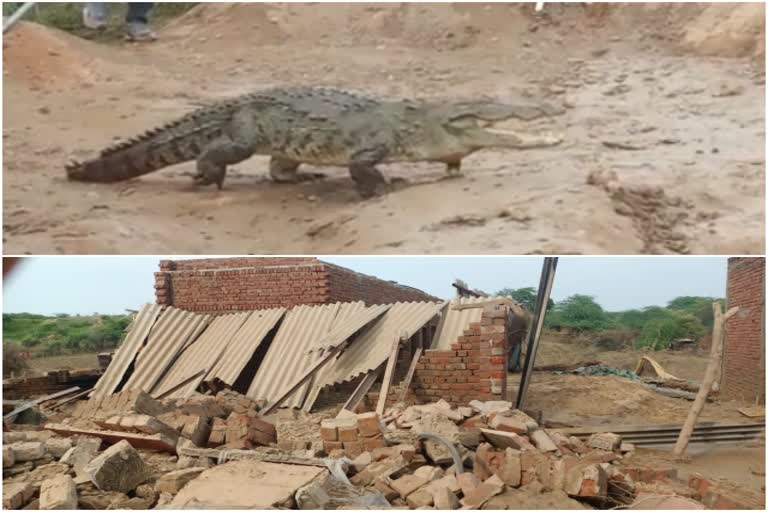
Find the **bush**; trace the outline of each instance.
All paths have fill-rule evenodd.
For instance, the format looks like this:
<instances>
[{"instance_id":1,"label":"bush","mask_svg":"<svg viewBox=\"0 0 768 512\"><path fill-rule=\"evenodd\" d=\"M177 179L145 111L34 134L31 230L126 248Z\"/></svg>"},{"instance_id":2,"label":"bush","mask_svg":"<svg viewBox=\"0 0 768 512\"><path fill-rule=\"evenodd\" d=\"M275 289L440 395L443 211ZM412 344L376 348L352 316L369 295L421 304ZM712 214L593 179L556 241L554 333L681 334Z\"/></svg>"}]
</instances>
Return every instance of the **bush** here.
<instances>
[{"instance_id":1,"label":"bush","mask_svg":"<svg viewBox=\"0 0 768 512\"><path fill-rule=\"evenodd\" d=\"M545 322L547 326L561 329L566 328L577 332L602 330L612 326L610 318L592 296L575 294L554 305L551 312L546 315Z\"/></svg>"},{"instance_id":2,"label":"bush","mask_svg":"<svg viewBox=\"0 0 768 512\"><path fill-rule=\"evenodd\" d=\"M3 347L3 365L4 377L11 372L16 372L28 368L26 361L23 356L21 348L20 346L14 343L5 343Z\"/></svg>"},{"instance_id":3,"label":"bush","mask_svg":"<svg viewBox=\"0 0 768 512\"><path fill-rule=\"evenodd\" d=\"M525 287L516 289L506 288L500 290L495 294L498 296L510 297L525 307L529 312L533 313L535 310L537 299L537 290L532 287ZM547 311L550 311L554 305L554 301L550 298L547 305Z\"/></svg>"}]
</instances>

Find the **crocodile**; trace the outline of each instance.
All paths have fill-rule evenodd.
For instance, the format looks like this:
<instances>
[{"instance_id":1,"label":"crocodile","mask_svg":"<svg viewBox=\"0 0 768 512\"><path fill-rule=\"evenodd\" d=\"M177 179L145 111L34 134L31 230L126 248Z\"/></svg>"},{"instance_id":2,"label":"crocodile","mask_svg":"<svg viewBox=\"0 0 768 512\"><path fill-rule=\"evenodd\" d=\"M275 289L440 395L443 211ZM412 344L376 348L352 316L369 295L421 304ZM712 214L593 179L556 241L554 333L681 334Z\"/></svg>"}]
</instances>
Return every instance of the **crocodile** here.
<instances>
[{"instance_id":1,"label":"crocodile","mask_svg":"<svg viewBox=\"0 0 768 512\"><path fill-rule=\"evenodd\" d=\"M509 148L522 149L557 146L563 137L550 134L534 135L495 127L498 123L513 119L528 121L561 114L564 110L560 107L523 100L511 105L490 100L446 102L421 100L376 98L365 94L323 87L289 87L263 90L220 101L204 106L162 126L104 149L97 157L82 162L72 161L65 167L69 180L97 182L114 182L131 179L181 162L196 161L197 173L193 178L198 185L215 185L222 190L227 167L244 161L255 155L268 155L270 176L276 182L298 182L318 176L297 172L301 164L347 167L360 195L365 198L386 193L392 185L377 168L378 164L425 161L445 163L449 176L460 173L461 159L483 148Z\"/></svg>"}]
</instances>

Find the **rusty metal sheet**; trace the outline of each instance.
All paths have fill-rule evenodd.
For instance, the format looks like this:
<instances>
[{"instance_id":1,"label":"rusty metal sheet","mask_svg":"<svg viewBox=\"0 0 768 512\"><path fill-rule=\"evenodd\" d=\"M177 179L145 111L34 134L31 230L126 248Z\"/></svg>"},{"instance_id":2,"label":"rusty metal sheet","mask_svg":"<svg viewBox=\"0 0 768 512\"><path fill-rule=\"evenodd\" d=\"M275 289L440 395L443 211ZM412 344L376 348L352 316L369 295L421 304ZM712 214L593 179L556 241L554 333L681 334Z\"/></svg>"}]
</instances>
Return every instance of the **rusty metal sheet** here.
<instances>
[{"instance_id":1,"label":"rusty metal sheet","mask_svg":"<svg viewBox=\"0 0 768 512\"><path fill-rule=\"evenodd\" d=\"M160 379L153 389L153 394L157 396L166 396L170 398L188 398L203 380L228 347L232 338L251 314L250 312L239 312L241 313L228 314L215 317L202 334L183 350L170 368ZM205 369L205 373L169 393L170 390L201 371Z\"/></svg>"},{"instance_id":2,"label":"rusty metal sheet","mask_svg":"<svg viewBox=\"0 0 768 512\"><path fill-rule=\"evenodd\" d=\"M463 334L464 330L468 328L469 324L475 322L480 322L482 316L483 308L481 307L458 310L450 309L455 305L466 305L489 301L500 297L462 297L453 299L446 305L431 347L431 349L438 350L450 350L450 345L456 342L457 338Z\"/></svg>"},{"instance_id":3,"label":"rusty metal sheet","mask_svg":"<svg viewBox=\"0 0 768 512\"><path fill-rule=\"evenodd\" d=\"M146 345L138 354L134 371L123 389L140 389L151 394L154 387L170 367L181 350L198 337L211 321L211 317L171 307L168 307L150 331Z\"/></svg>"},{"instance_id":4,"label":"rusty metal sheet","mask_svg":"<svg viewBox=\"0 0 768 512\"><path fill-rule=\"evenodd\" d=\"M325 373L322 380L318 379L317 391L312 393L312 397L316 397L318 391L327 385L349 381L360 375L365 374L377 368L389 358L394 342L402 336L409 337L413 335L437 315L444 306L445 302L410 302L393 304L384 314L365 331L357 337ZM312 407L308 402L307 406Z\"/></svg>"},{"instance_id":5,"label":"rusty metal sheet","mask_svg":"<svg viewBox=\"0 0 768 512\"><path fill-rule=\"evenodd\" d=\"M149 303L142 306L133 321L129 331L120 346L115 353L105 372L97 382L90 396L98 398L110 395L115 392L125 373L130 366L160 314L162 310L162 305Z\"/></svg>"},{"instance_id":6,"label":"rusty metal sheet","mask_svg":"<svg viewBox=\"0 0 768 512\"><path fill-rule=\"evenodd\" d=\"M205 377L206 381L218 378L231 386L240 375L266 336L275 326L286 312L286 308L273 308L275 309L259 310L253 311L237 332L233 336L224 352Z\"/></svg>"}]
</instances>

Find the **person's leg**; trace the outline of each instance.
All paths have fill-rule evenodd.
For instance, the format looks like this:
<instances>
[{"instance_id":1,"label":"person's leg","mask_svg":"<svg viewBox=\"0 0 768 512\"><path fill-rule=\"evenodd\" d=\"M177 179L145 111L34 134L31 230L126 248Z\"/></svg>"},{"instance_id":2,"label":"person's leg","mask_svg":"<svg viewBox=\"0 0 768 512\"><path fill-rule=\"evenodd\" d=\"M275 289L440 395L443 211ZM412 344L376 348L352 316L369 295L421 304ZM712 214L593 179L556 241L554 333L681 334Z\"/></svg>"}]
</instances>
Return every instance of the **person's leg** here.
<instances>
[{"instance_id":1,"label":"person's leg","mask_svg":"<svg viewBox=\"0 0 768 512\"><path fill-rule=\"evenodd\" d=\"M126 20L127 26L127 34L130 39L135 40L152 40L156 39L156 35L150 30L148 22L148 16L153 6L153 3L139 2L129 2Z\"/></svg>"},{"instance_id":2,"label":"person's leg","mask_svg":"<svg viewBox=\"0 0 768 512\"><path fill-rule=\"evenodd\" d=\"M106 27L108 16L107 3L94 2L96 3L86 3L83 9L83 22L84 26L90 29L97 30Z\"/></svg>"}]
</instances>

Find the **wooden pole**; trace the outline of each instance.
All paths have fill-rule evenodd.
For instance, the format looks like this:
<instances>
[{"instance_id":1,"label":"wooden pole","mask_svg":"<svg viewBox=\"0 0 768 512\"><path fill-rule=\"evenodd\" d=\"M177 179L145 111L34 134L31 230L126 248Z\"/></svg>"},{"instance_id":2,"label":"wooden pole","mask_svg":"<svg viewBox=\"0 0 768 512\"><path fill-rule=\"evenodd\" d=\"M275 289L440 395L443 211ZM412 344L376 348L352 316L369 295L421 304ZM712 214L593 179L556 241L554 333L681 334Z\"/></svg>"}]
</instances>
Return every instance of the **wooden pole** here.
<instances>
[{"instance_id":1,"label":"wooden pole","mask_svg":"<svg viewBox=\"0 0 768 512\"><path fill-rule=\"evenodd\" d=\"M687 417L673 450L673 455L678 459L683 458L698 418L706 402L722 360L725 325L728 319L738 311L738 307L731 308L723 315L721 303L713 302L714 321L712 337L712 343L711 356L698 392Z\"/></svg>"}]
</instances>

